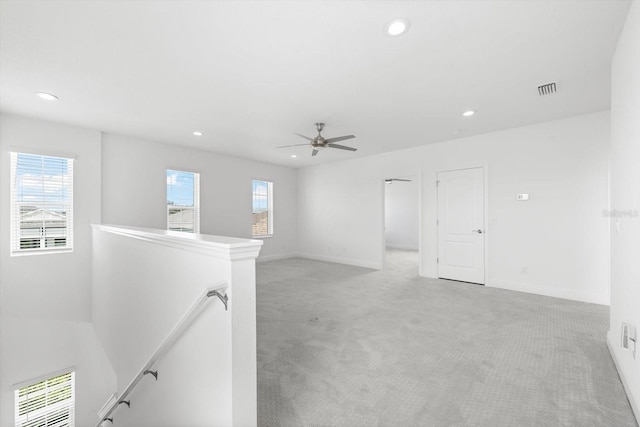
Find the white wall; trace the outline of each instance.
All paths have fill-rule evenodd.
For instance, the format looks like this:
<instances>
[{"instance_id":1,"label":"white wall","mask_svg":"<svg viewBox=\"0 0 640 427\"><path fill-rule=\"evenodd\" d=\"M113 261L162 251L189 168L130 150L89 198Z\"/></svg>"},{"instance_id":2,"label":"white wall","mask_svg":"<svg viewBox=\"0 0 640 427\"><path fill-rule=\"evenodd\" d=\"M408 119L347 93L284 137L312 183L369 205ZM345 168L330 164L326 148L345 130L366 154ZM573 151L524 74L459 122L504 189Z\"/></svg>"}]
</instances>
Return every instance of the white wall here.
<instances>
[{"instance_id":1,"label":"white wall","mask_svg":"<svg viewBox=\"0 0 640 427\"><path fill-rule=\"evenodd\" d=\"M385 242L387 247L401 249L418 250L419 244L419 185L417 176L403 177L403 179L410 179L410 182L404 181L394 181L390 184L385 184Z\"/></svg>"},{"instance_id":2,"label":"white wall","mask_svg":"<svg viewBox=\"0 0 640 427\"><path fill-rule=\"evenodd\" d=\"M381 268L383 253L383 179L390 176L421 175L422 242L421 275L435 278L437 250L436 231L437 196L435 182L438 171L480 166L486 168L488 180L485 186L489 198L488 216L485 220L488 259L486 275L486 285L604 304L609 303L608 280L608 225L602 214L608 205L608 177L609 113L603 112L471 137L358 159L343 161L299 170L298 186L299 250L303 256L349 263L366 267ZM517 193L530 193L529 202L516 202ZM521 274L521 267L527 267L528 274Z\"/></svg>"},{"instance_id":3,"label":"white wall","mask_svg":"<svg viewBox=\"0 0 640 427\"><path fill-rule=\"evenodd\" d=\"M91 239L90 223L100 222L100 193L101 189L100 132L29 119L17 116L2 114L0 118L0 157L2 173L0 177L0 198L3 202L0 211L0 231L2 244L0 250L2 297L0 303L3 316L27 316L48 319L90 321ZM10 190L10 159L9 152L14 149L34 151L52 155L74 155L74 249L72 253L66 253L10 257L9 236L10 211L9 206Z\"/></svg>"},{"instance_id":4,"label":"white wall","mask_svg":"<svg viewBox=\"0 0 640 427\"><path fill-rule=\"evenodd\" d=\"M612 71L612 107L611 111L612 125L611 160L611 209L619 212L636 211L629 216L623 213L611 218L611 287L610 330L608 336L609 345L636 416L640 421L640 345L637 351L635 361L629 351L622 349L620 344L621 322L633 324L640 335L640 218L638 214L640 210L640 3L636 0L632 5L614 57Z\"/></svg>"},{"instance_id":5,"label":"white wall","mask_svg":"<svg viewBox=\"0 0 640 427\"><path fill-rule=\"evenodd\" d=\"M113 385L116 379L97 342L90 324L91 286L91 230L89 224L100 221L100 149L100 132L5 114L0 114L0 123L0 216L0 375L0 426L13 424L13 385L73 366L78 366L76 381L78 389L77 425L89 425L95 421L95 412L104 402L104 391ZM52 155L74 155L74 252L65 253L10 257L9 241L10 149L41 152Z\"/></svg>"},{"instance_id":6,"label":"white wall","mask_svg":"<svg viewBox=\"0 0 640 427\"><path fill-rule=\"evenodd\" d=\"M123 427L171 427L183 425L191 427L226 426L233 426L231 402L231 381L230 350L226 361L219 357L222 343L227 343L226 337L221 331L226 325L221 325L219 316L226 314L221 307L210 307L203 311L197 321L186 331L184 335L159 363L156 367L159 377L158 382L150 375L145 376L131 396L132 408L119 407L113 415L114 424ZM220 303L211 301L212 306ZM108 427L110 422L103 425Z\"/></svg>"},{"instance_id":7,"label":"white wall","mask_svg":"<svg viewBox=\"0 0 640 427\"><path fill-rule=\"evenodd\" d=\"M151 228L166 229L166 168L200 172L201 233L207 234L251 238L252 189L251 179L267 180L274 182L274 237L264 239L261 259L285 257L296 252L297 207L296 202L296 173L294 169L227 156L179 146L141 140L120 135L104 134L102 149L103 180L102 185L102 215L103 223Z\"/></svg>"}]
</instances>

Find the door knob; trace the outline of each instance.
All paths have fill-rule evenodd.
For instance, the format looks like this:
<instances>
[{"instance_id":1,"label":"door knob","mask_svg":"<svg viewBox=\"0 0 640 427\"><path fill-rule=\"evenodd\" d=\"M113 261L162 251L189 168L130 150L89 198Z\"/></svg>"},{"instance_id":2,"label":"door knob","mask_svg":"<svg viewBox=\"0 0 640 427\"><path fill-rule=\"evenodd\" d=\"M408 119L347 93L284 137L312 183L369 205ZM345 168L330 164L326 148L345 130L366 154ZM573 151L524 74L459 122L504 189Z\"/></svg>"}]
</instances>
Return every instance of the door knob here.
<instances>
[{"instance_id":1,"label":"door knob","mask_svg":"<svg viewBox=\"0 0 640 427\"><path fill-rule=\"evenodd\" d=\"M484 232L480 229L476 230L472 230L472 232L478 232L476 233L481 234Z\"/></svg>"}]
</instances>

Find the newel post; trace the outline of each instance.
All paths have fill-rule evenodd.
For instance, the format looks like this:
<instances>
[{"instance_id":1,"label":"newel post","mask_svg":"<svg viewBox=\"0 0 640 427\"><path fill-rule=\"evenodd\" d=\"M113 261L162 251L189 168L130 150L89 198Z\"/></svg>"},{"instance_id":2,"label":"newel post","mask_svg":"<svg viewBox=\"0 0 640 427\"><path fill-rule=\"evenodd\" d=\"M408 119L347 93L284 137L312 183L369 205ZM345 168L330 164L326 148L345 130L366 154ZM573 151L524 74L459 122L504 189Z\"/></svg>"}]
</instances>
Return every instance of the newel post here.
<instances>
[{"instance_id":1,"label":"newel post","mask_svg":"<svg viewBox=\"0 0 640 427\"><path fill-rule=\"evenodd\" d=\"M232 404L233 426L257 426L257 362L256 329L256 258L262 245L262 241L251 241L251 244L245 242L241 248L231 248L230 255L230 290L229 309L231 316Z\"/></svg>"}]
</instances>

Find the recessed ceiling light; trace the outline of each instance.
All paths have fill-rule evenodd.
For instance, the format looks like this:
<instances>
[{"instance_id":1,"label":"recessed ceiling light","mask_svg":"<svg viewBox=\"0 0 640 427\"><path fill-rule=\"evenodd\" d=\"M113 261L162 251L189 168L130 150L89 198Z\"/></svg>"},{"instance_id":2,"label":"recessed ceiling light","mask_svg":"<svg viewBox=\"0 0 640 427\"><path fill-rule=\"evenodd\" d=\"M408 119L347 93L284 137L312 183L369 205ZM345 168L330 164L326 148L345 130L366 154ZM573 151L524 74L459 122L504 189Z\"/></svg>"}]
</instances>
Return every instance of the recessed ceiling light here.
<instances>
[{"instance_id":1,"label":"recessed ceiling light","mask_svg":"<svg viewBox=\"0 0 640 427\"><path fill-rule=\"evenodd\" d=\"M36 92L36 95L42 99L50 101L57 101L59 98L56 96L52 94L43 92Z\"/></svg>"},{"instance_id":2,"label":"recessed ceiling light","mask_svg":"<svg viewBox=\"0 0 640 427\"><path fill-rule=\"evenodd\" d=\"M203 134L203 133L199 131L195 131L194 130L193 135L198 136L202 136Z\"/></svg>"},{"instance_id":3,"label":"recessed ceiling light","mask_svg":"<svg viewBox=\"0 0 640 427\"><path fill-rule=\"evenodd\" d=\"M469 110L464 112L461 114L465 117L469 117L474 115L475 113L475 111L473 110Z\"/></svg>"},{"instance_id":4,"label":"recessed ceiling light","mask_svg":"<svg viewBox=\"0 0 640 427\"><path fill-rule=\"evenodd\" d=\"M408 20L404 18L398 18L391 21L386 25L385 29L387 34L391 36L397 36L401 35L405 33L409 30L410 24Z\"/></svg>"}]
</instances>

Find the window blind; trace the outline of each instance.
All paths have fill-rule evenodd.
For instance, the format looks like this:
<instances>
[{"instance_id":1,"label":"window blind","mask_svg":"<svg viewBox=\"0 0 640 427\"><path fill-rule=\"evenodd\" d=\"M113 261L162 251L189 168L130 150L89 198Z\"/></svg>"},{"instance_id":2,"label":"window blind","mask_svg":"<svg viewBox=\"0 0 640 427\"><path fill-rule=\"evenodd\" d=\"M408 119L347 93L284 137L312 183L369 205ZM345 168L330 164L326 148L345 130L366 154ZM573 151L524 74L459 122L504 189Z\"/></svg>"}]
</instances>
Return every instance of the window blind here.
<instances>
[{"instance_id":1,"label":"window blind","mask_svg":"<svg viewBox=\"0 0 640 427\"><path fill-rule=\"evenodd\" d=\"M73 159L11 152L11 251L13 255L22 253L67 250L71 250L73 246Z\"/></svg>"},{"instance_id":2,"label":"window blind","mask_svg":"<svg viewBox=\"0 0 640 427\"><path fill-rule=\"evenodd\" d=\"M196 233L199 233L200 227L200 199L199 195L200 191L200 186L199 173L171 170L167 170L166 174L167 182L167 226L168 230Z\"/></svg>"},{"instance_id":3,"label":"window blind","mask_svg":"<svg viewBox=\"0 0 640 427\"><path fill-rule=\"evenodd\" d=\"M74 427L75 423L75 372L68 372L15 390L15 427Z\"/></svg>"}]
</instances>

